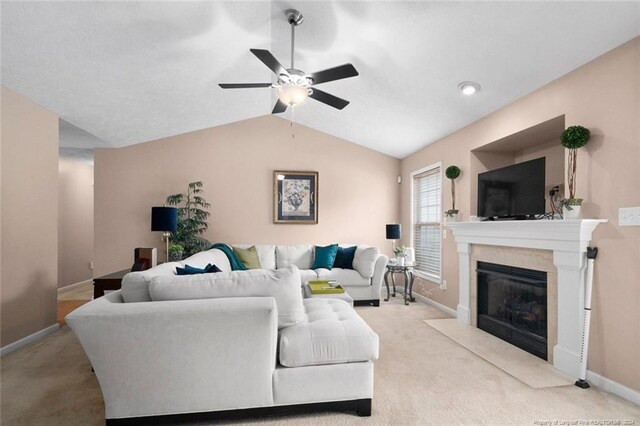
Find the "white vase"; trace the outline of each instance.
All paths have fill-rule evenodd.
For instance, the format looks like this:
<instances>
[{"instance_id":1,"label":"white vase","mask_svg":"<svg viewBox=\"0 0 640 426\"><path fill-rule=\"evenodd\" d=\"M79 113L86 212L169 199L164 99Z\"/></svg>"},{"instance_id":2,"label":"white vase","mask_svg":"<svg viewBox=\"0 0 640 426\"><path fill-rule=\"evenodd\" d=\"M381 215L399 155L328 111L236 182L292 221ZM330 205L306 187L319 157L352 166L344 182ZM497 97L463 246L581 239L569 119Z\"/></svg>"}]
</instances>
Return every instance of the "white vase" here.
<instances>
[{"instance_id":1,"label":"white vase","mask_svg":"<svg viewBox=\"0 0 640 426\"><path fill-rule=\"evenodd\" d=\"M458 213L454 213L454 214L446 216L446 221L449 222L458 222Z\"/></svg>"},{"instance_id":2,"label":"white vase","mask_svg":"<svg viewBox=\"0 0 640 426\"><path fill-rule=\"evenodd\" d=\"M398 256L396 257L397 265L400 266L404 266L405 264L405 257L403 256Z\"/></svg>"},{"instance_id":3,"label":"white vase","mask_svg":"<svg viewBox=\"0 0 640 426\"><path fill-rule=\"evenodd\" d=\"M579 205L572 205L570 210L568 210L566 206L563 206L563 219L580 219L581 206Z\"/></svg>"}]
</instances>

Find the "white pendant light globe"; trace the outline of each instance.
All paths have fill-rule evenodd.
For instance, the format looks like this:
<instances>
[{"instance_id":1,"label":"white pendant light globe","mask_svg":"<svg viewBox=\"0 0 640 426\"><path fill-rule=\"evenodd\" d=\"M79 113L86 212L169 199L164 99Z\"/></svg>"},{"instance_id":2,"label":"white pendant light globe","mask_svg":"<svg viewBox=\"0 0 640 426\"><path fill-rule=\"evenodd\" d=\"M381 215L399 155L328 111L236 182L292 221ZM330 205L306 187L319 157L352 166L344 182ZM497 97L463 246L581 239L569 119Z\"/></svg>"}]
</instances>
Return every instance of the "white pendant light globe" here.
<instances>
[{"instance_id":1,"label":"white pendant light globe","mask_svg":"<svg viewBox=\"0 0 640 426\"><path fill-rule=\"evenodd\" d=\"M297 105L305 101L309 95L307 87L300 85L288 83L282 85L277 88L276 93L281 102L285 103L286 105L293 106Z\"/></svg>"}]
</instances>

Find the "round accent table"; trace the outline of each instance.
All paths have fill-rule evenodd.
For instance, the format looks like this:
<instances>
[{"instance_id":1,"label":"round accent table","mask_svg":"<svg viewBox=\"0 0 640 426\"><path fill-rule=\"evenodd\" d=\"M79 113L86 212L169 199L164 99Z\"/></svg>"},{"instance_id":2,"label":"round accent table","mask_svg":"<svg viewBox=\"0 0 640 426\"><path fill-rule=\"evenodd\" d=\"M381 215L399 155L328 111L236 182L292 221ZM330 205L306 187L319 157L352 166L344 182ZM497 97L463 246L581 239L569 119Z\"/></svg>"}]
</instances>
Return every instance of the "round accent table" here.
<instances>
[{"instance_id":1,"label":"round accent table","mask_svg":"<svg viewBox=\"0 0 640 426\"><path fill-rule=\"evenodd\" d=\"M385 273L384 278L387 291L387 298L383 299L388 302L390 297L389 277L390 275L393 288L393 292L391 296L396 297L396 288L394 274L404 274L404 285L403 289L398 291L403 293L405 305L409 305L409 301L415 303L415 299L412 295L412 291L414 280L414 276L413 267L410 265L397 265L389 264Z\"/></svg>"}]
</instances>

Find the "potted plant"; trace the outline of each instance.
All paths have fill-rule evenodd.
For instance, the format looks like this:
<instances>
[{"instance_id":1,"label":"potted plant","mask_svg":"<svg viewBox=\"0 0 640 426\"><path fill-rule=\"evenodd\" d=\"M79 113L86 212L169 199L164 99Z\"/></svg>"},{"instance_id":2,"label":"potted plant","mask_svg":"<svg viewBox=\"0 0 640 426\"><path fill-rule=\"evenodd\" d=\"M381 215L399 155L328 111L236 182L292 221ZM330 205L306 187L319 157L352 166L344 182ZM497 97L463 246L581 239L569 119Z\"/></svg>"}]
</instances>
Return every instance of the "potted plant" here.
<instances>
[{"instance_id":1,"label":"potted plant","mask_svg":"<svg viewBox=\"0 0 640 426\"><path fill-rule=\"evenodd\" d=\"M172 238L175 244L181 245L186 256L192 255L200 251L208 249L211 245L209 241L201 236L208 230L208 225L207 220L210 214L207 210L210 208L210 204L202 196L203 188L203 183L199 181L188 183L187 194L176 194L168 196L166 200L167 204L171 206L178 206L178 215L177 230Z\"/></svg>"},{"instance_id":2,"label":"potted plant","mask_svg":"<svg viewBox=\"0 0 640 426\"><path fill-rule=\"evenodd\" d=\"M561 145L569 150L567 176L569 193L569 197L562 200L561 203L563 210L563 219L578 219L580 216L580 211L583 198L575 198L576 181L577 149L585 146L590 139L591 133L587 128L578 125L569 127L561 134Z\"/></svg>"},{"instance_id":3,"label":"potted plant","mask_svg":"<svg viewBox=\"0 0 640 426\"><path fill-rule=\"evenodd\" d=\"M406 247L402 246L398 247L394 247L393 252L396 256L396 260L398 265L400 266L404 266L405 262L406 252Z\"/></svg>"},{"instance_id":4,"label":"potted plant","mask_svg":"<svg viewBox=\"0 0 640 426\"><path fill-rule=\"evenodd\" d=\"M446 211L445 212L446 217L450 218L451 221L457 221L458 217L459 210L455 209L455 180L459 177L461 173L461 169L454 165L447 167L445 173L446 177L451 180L452 202L452 208Z\"/></svg>"},{"instance_id":5,"label":"potted plant","mask_svg":"<svg viewBox=\"0 0 640 426\"><path fill-rule=\"evenodd\" d=\"M169 248L169 261L173 262L182 260L182 258L184 250L183 246L179 244L171 244Z\"/></svg>"}]
</instances>

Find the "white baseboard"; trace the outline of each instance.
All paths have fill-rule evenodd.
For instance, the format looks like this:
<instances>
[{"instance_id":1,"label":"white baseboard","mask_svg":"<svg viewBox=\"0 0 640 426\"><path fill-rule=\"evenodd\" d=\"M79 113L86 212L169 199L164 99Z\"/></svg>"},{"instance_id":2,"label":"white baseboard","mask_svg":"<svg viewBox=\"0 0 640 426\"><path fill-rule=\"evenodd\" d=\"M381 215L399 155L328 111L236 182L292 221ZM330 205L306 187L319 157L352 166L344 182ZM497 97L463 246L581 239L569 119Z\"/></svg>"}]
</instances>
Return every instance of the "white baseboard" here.
<instances>
[{"instance_id":1,"label":"white baseboard","mask_svg":"<svg viewBox=\"0 0 640 426\"><path fill-rule=\"evenodd\" d=\"M57 289L57 293L60 294L71 290L77 287L88 284L89 283L93 283L93 279L89 279L89 280L82 281L77 283L71 284Z\"/></svg>"},{"instance_id":2,"label":"white baseboard","mask_svg":"<svg viewBox=\"0 0 640 426\"><path fill-rule=\"evenodd\" d=\"M30 335L23 338L17 341L0 348L0 357L12 352L26 345L42 338L45 336L58 330L60 327L58 323L57 323Z\"/></svg>"},{"instance_id":3,"label":"white baseboard","mask_svg":"<svg viewBox=\"0 0 640 426\"><path fill-rule=\"evenodd\" d=\"M450 308L424 296L418 293L413 293L413 296L418 300L422 302L430 305L444 312L453 317L457 317L457 312L454 310Z\"/></svg>"},{"instance_id":4,"label":"white baseboard","mask_svg":"<svg viewBox=\"0 0 640 426\"><path fill-rule=\"evenodd\" d=\"M593 385L604 391L621 397L640 406L640 392L634 390L612 380L593 372L594 371L587 370L586 379Z\"/></svg>"}]
</instances>

